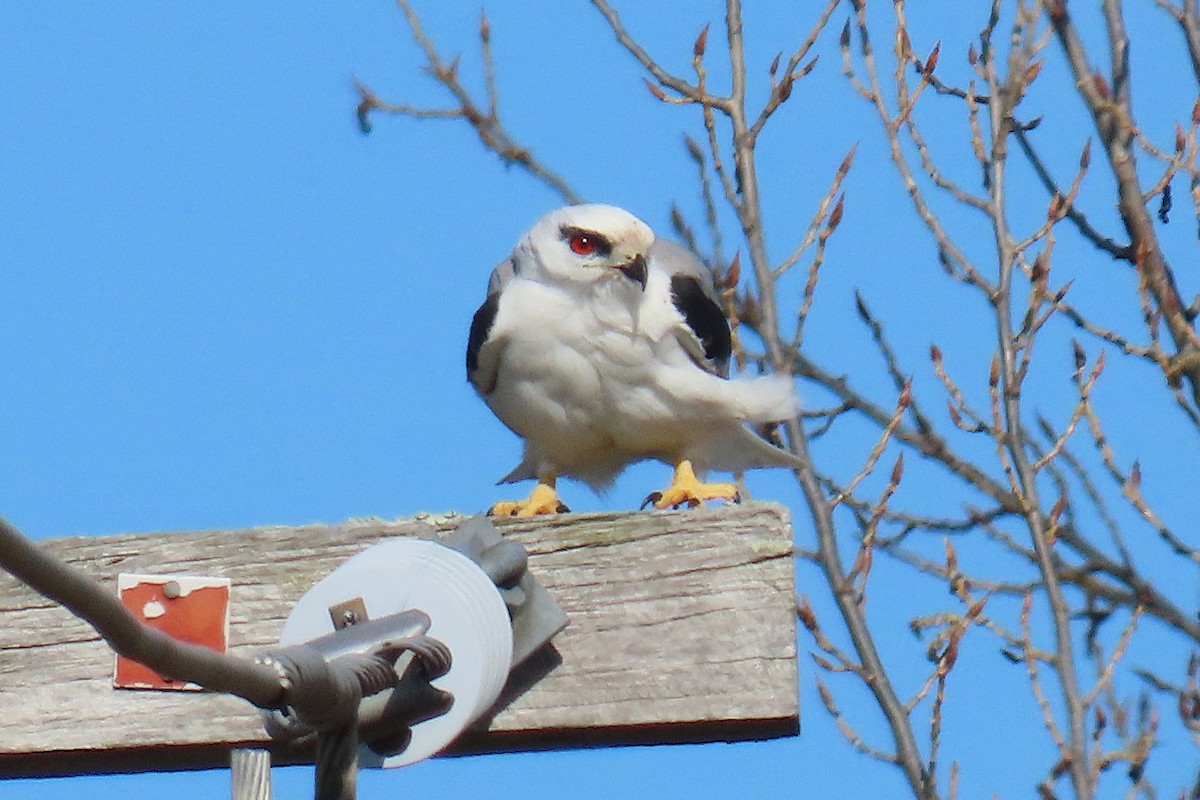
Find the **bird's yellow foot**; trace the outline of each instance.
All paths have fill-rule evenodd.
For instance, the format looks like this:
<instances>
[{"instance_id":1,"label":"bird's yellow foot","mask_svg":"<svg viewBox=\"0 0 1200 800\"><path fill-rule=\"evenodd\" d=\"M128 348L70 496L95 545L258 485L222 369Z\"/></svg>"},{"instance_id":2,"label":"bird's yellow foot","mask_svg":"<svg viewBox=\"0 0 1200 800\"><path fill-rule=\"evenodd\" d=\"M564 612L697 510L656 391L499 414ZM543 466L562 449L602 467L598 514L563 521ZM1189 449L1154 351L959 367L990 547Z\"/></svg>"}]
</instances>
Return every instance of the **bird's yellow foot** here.
<instances>
[{"instance_id":1,"label":"bird's yellow foot","mask_svg":"<svg viewBox=\"0 0 1200 800\"><path fill-rule=\"evenodd\" d=\"M734 503L740 502L741 497L736 485L729 483L704 483L698 480L689 461L684 461L679 463L676 467L671 485L663 492L654 492L647 496L641 507L645 508L652 503L657 509L678 508L685 504L691 507L698 506L705 501L719 499Z\"/></svg>"},{"instance_id":2,"label":"bird's yellow foot","mask_svg":"<svg viewBox=\"0 0 1200 800\"><path fill-rule=\"evenodd\" d=\"M569 508L558 498L555 487L544 483L539 483L528 498L522 501L500 501L494 504L488 512L488 516L507 516L528 517L545 514L569 512Z\"/></svg>"}]
</instances>

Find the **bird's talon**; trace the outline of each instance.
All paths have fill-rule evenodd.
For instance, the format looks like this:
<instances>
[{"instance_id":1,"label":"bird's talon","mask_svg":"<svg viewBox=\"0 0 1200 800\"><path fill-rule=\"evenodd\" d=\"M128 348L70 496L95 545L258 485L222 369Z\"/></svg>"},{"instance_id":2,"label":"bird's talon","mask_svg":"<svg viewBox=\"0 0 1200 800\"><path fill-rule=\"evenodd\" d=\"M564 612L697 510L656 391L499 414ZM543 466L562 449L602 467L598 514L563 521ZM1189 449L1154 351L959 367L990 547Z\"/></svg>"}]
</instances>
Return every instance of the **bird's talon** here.
<instances>
[{"instance_id":1,"label":"bird's talon","mask_svg":"<svg viewBox=\"0 0 1200 800\"><path fill-rule=\"evenodd\" d=\"M656 491L649 493L640 506L639 510L643 510L647 508L647 506L658 504L662 497L662 493Z\"/></svg>"},{"instance_id":2,"label":"bird's talon","mask_svg":"<svg viewBox=\"0 0 1200 800\"><path fill-rule=\"evenodd\" d=\"M685 460L678 463L671 485L662 492L655 492L648 496L642 508L651 503L658 509L679 509L685 506L695 508L710 500L723 500L728 504L740 501L740 494L736 486L730 483L704 483L697 478L690 462Z\"/></svg>"},{"instance_id":3,"label":"bird's talon","mask_svg":"<svg viewBox=\"0 0 1200 800\"><path fill-rule=\"evenodd\" d=\"M556 513L570 513L570 508L563 502L559 501L556 509Z\"/></svg>"},{"instance_id":4,"label":"bird's talon","mask_svg":"<svg viewBox=\"0 0 1200 800\"><path fill-rule=\"evenodd\" d=\"M488 512L488 516L511 517L529 517L554 513L562 513L570 510L559 499L552 484L544 483L539 483L527 499L520 501L501 501L494 504Z\"/></svg>"}]
</instances>

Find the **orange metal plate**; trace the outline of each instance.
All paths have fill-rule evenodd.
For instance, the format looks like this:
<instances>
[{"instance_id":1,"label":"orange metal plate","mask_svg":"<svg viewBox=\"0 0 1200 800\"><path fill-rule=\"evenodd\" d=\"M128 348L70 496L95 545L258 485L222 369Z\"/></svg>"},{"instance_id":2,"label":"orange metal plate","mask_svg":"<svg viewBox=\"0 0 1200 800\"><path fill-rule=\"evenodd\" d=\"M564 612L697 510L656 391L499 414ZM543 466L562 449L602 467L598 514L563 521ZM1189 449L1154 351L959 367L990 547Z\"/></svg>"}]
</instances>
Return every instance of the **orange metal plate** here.
<instances>
[{"instance_id":1,"label":"orange metal plate","mask_svg":"<svg viewBox=\"0 0 1200 800\"><path fill-rule=\"evenodd\" d=\"M120 574L118 578L118 591L122 602L140 621L177 639L224 653L228 645L230 582L229 578ZM139 663L118 655L114 672L114 686L118 688L168 690L200 690L200 686L163 676Z\"/></svg>"}]
</instances>

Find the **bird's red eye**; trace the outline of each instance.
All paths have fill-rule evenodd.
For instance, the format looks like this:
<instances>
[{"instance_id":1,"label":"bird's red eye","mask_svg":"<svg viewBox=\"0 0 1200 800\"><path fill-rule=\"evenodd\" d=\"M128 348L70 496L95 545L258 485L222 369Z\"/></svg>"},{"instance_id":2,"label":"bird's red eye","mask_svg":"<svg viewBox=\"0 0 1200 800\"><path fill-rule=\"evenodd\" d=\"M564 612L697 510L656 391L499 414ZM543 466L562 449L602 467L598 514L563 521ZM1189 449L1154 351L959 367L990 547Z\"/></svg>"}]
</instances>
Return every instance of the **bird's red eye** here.
<instances>
[{"instance_id":1,"label":"bird's red eye","mask_svg":"<svg viewBox=\"0 0 1200 800\"><path fill-rule=\"evenodd\" d=\"M597 244L593 237L583 233L575 233L569 237L569 248L577 255L585 256L593 254L597 248Z\"/></svg>"}]
</instances>

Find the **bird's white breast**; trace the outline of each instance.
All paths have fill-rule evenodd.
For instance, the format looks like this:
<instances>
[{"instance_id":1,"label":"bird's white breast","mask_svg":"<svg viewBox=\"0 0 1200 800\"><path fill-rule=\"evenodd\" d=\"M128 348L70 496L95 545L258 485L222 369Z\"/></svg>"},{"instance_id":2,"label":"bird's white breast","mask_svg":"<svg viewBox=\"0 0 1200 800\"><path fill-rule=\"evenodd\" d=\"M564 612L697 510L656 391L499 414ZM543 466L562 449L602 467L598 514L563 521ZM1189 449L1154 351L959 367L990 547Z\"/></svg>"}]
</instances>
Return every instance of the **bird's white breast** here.
<instances>
[{"instance_id":1,"label":"bird's white breast","mask_svg":"<svg viewBox=\"0 0 1200 800\"><path fill-rule=\"evenodd\" d=\"M609 459L654 456L677 446L681 417L676 399L663 383L664 357L661 336L665 324L654 305L642 303L642 288L620 276L583 294L516 278L503 291L490 340L500 353L495 390L486 399L499 418L534 448L541 451L570 473L573 465Z\"/></svg>"}]
</instances>

